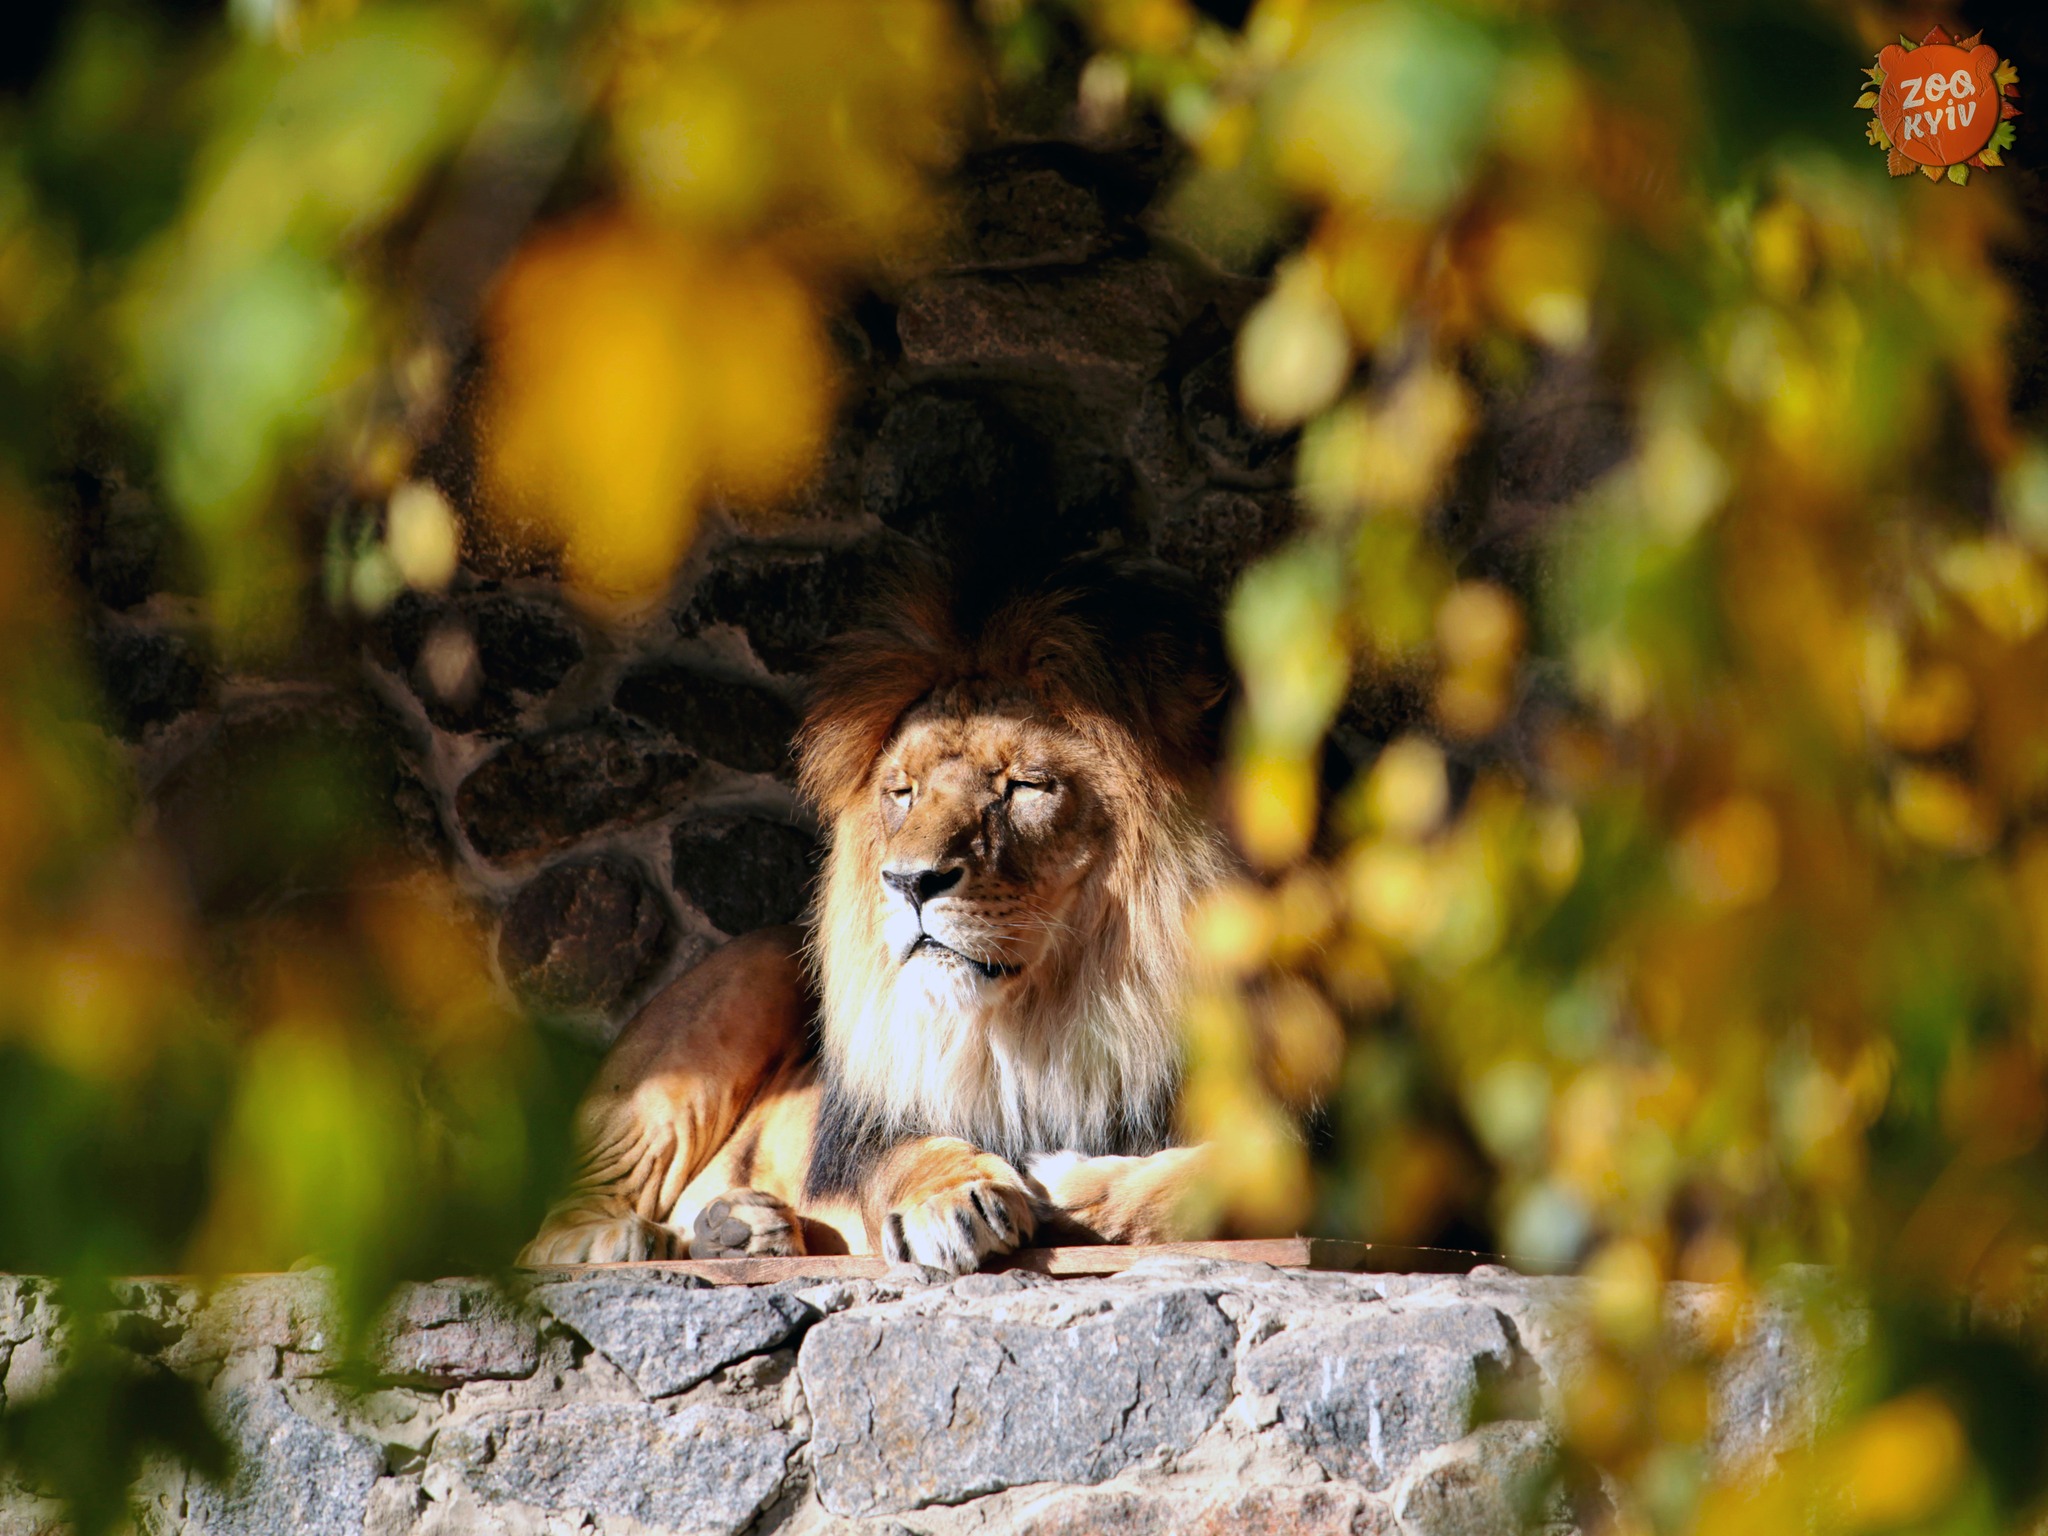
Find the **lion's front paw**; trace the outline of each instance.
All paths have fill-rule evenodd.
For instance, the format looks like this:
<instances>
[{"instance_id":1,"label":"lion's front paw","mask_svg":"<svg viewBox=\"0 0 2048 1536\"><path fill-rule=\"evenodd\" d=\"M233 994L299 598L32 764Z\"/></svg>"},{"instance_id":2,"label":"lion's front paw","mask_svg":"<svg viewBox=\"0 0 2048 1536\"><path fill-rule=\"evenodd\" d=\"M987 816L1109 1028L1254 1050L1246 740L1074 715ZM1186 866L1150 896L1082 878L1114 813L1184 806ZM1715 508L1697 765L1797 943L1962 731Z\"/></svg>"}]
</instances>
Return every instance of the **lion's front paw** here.
<instances>
[{"instance_id":1,"label":"lion's front paw","mask_svg":"<svg viewBox=\"0 0 2048 1536\"><path fill-rule=\"evenodd\" d=\"M891 1262L912 1262L958 1274L975 1270L990 1256L1011 1252L1027 1242L1035 1230L1036 1220L1028 1193L1022 1186L980 1178L927 1194L888 1212L883 1224L883 1253Z\"/></svg>"},{"instance_id":2,"label":"lion's front paw","mask_svg":"<svg viewBox=\"0 0 2048 1536\"><path fill-rule=\"evenodd\" d=\"M1209 1152L1202 1146L1170 1148L1147 1156L1088 1156L1071 1151L1035 1156L1026 1163L1027 1176L1044 1203L1044 1216L1056 1232L1072 1227L1080 1238L1116 1243L1145 1244L1183 1240L1208 1234L1196 1196L1203 1182Z\"/></svg>"},{"instance_id":3,"label":"lion's front paw","mask_svg":"<svg viewBox=\"0 0 2048 1536\"><path fill-rule=\"evenodd\" d=\"M680 1257L681 1240L674 1230L632 1215L607 1220L583 1222L546 1229L521 1251L518 1262L527 1268L592 1263L630 1262Z\"/></svg>"},{"instance_id":4,"label":"lion's front paw","mask_svg":"<svg viewBox=\"0 0 2048 1536\"><path fill-rule=\"evenodd\" d=\"M692 1259L795 1256L805 1253L801 1224L787 1203L762 1191L738 1188L708 1203L696 1216L689 1253Z\"/></svg>"}]
</instances>

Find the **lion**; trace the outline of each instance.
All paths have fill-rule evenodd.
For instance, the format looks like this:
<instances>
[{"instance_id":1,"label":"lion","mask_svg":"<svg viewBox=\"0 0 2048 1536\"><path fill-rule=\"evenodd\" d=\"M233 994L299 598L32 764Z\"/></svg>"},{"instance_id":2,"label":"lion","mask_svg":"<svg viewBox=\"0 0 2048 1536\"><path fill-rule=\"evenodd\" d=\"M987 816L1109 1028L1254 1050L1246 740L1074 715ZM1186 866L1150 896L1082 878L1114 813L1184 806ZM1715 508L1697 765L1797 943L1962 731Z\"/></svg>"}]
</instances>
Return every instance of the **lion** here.
<instances>
[{"instance_id":1,"label":"lion","mask_svg":"<svg viewBox=\"0 0 2048 1536\"><path fill-rule=\"evenodd\" d=\"M583 1158L576 1183L520 1257L527 1264L867 1252L961 1274L1052 1232L1065 1241L1155 1242L1184 1236L1181 1211L1204 1154L1174 1143L1182 1065L1178 1016L1190 967L1188 911L1230 868L1226 845L1207 813L1207 782L1226 677L1211 617L1192 582L1150 562L1094 562L1068 567L1037 590L978 600L927 582L896 592L887 617L830 645L796 742L799 787L831 831L810 931L780 928L733 939L654 997L616 1039L578 1113Z\"/></svg>"}]
</instances>

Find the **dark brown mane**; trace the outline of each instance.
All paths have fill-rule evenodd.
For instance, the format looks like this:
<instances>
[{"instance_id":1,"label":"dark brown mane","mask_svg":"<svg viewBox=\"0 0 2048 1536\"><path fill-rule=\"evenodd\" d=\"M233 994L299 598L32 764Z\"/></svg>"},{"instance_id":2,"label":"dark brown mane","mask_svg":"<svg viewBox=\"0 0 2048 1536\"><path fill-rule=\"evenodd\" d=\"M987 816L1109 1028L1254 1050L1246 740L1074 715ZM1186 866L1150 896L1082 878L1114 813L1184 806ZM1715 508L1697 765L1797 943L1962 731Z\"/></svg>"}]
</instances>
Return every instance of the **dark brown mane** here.
<instances>
[{"instance_id":1,"label":"dark brown mane","mask_svg":"<svg viewBox=\"0 0 2048 1536\"><path fill-rule=\"evenodd\" d=\"M1190 578L1154 561L1101 558L1072 562L1035 590L963 591L949 587L945 574L928 568L897 579L878 600L868 624L831 642L822 658L797 746L802 790L826 815L838 814L859 791L905 714L922 702L956 690L978 703L1020 693L1076 728L1105 720L1119 723L1157 759L1156 767L1187 789L1213 762L1220 706L1229 685L1212 606Z\"/></svg>"}]
</instances>

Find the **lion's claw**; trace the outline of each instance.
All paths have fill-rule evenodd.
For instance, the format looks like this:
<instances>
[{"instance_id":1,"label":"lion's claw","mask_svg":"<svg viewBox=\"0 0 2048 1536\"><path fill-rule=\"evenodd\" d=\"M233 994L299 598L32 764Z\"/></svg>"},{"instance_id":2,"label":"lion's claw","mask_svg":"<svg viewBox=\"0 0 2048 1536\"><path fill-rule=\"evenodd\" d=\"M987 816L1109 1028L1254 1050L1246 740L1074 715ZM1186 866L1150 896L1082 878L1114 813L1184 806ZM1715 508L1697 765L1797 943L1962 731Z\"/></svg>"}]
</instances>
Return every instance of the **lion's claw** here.
<instances>
[{"instance_id":1,"label":"lion's claw","mask_svg":"<svg viewBox=\"0 0 2048 1536\"><path fill-rule=\"evenodd\" d=\"M1013 1251L1029 1239L1036 1227L1028 1194L1022 1189L990 1180L974 1180L926 1196L889 1212L883 1222L882 1251L891 1262L910 1262L959 1274L977 1269L989 1257Z\"/></svg>"}]
</instances>

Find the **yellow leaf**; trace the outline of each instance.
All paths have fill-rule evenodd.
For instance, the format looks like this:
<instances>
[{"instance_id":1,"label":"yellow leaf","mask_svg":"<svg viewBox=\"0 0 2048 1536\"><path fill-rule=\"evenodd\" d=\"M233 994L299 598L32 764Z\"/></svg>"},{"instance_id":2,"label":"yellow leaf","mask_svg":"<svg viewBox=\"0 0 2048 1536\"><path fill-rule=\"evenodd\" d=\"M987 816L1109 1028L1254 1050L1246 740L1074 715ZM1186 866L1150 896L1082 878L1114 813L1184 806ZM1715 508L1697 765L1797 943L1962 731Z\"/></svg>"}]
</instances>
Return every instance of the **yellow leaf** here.
<instances>
[{"instance_id":1,"label":"yellow leaf","mask_svg":"<svg viewBox=\"0 0 2048 1536\"><path fill-rule=\"evenodd\" d=\"M1305 853L1314 830L1317 801L1315 777L1310 764L1297 757L1269 752L1256 754L1239 766L1231 782L1235 828L1240 844L1252 862L1270 868L1288 863Z\"/></svg>"},{"instance_id":2,"label":"yellow leaf","mask_svg":"<svg viewBox=\"0 0 2048 1536\"><path fill-rule=\"evenodd\" d=\"M1639 1239L1623 1238L1607 1243L1589 1263L1586 1270L1591 1308L1596 1326L1608 1337L1624 1344L1640 1344L1653 1337L1661 1319L1663 1296L1662 1270L1654 1253Z\"/></svg>"},{"instance_id":3,"label":"yellow leaf","mask_svg":"<svg viewBox=\"0 0 2048 1536\"><path fill-rule=\"evenodd\" d=\"M1473 427L1474 414L1468 388L1449 370L1431 362L1412 367L1388 390L1363 401L1354 396L1312 426L1303 442L1300 478L1304 496L1315 509L1337 515L1355 509L1416 514L1435 495Z\"/></svg>"},{"instance_id":4,"label":"yellow leaf","mask_svg":"<svg viewBox=\"0 0 2048 1536\"><path fill-rule=\"evenodd\" d=\"M1352 351L1343 313L1327 289L1319 263L1299 259L1284 267L1272 292L1250 313L1239 335L1237 351L1237 389L1250 417L1272 428L1292 428L1329 405L1343 387L1352 370Z\"/></svg>"},{"instance_id":5,"label":"yellow leaf","mask_svg":"<svg viewBox=\"0 0 2048 1536\"><path fill-rule=\"evenodd\" d=\"M1200 964L1223 974L1250 974L1265 963L1274 939L1273 914L1262 892L1249 882L1237 881L1220 886L1197 906L1190 916L1191 949Z\"/></svg>"},{"instance_id":6,"label":"yellow leaf","mask_svg":"<svg viewBox=\"0 0 2048 1536\"><path fill-rule=\"evenodd\" d=\"M459 533L453 512L442 493L429 482L411 481L399 487L389 499L386 517L386 548L395 567L407 584L417 589L436 590L444 589L454 573L459 557Z\"/></svg>"},{"instance_id":7,"label":"yellow leaf","mask_svg":"<svg viewBox=\"0 0 2048 1536\"><path fill-rule=\"evenodd\" d=\"M1893 815L1901 830L1917 841L1945 852L1968 857L1984 852L1995 839L1997 827L1993 816L1973 789L1954 775L1935 770L1912 767L1901 769L1893 783Z\"/></svg>"},{"instance_id":8,"label":"yellow leaf","mask_svg":"<svg viewBox=\"0 0 2048 1536\"><path fill-rule=\"evenodd\" d=\"M1397 838L1412 839L1424 836L1441 824L1449 806L1449 788L1442 751L1420 736L1406 736L1390 744L1374 763L1366 788L1366 804L1373 821Z\"/></svg>"},{"instance_id":9,"label":"yellow leaf","mask_svg":"<svg viewBox=\"0 0 2048 1536\"><path fill-rule=\"evenodd\" d=\"M751 0L743 6L697 2L627 8L612 102L614 141L628 192L639 207L670 223L728 234L758 228L765 219L796 212L808 248L863 257L898 247L927 229L933 205L927 183L954 155L966 73L958 26L944 0Z\"/></svg>"},{"instance_id":10,"label":"yellow leaf","mask_svg":"<svg viewBox=\"0 0 2048 1536\"><path fill-rule=\"evenodd\" d=\"M1997 538L1957 543L1942 553L1936 566L1943 581L1992 635L2013 644L2034 636L2048 620L2048 578L2028 552L2011 539Z\"/></svg>"},{"instance_id":11,"label":"yellow leaf","mask_svg":"<svg viewBox=\"0 0 2048 1536\"><path fill-rule=\"evenodd\" d=\"M1900 1397L1873 1410L1856 1425L1835 1455L1835 1480L1858 1527L1889 1528L1919 1523L1936 1514L1955 1491L1968 1452L1962 1429L1952 1410L1933 1392L1920 1391Z\"/></svg>"},{"instance_id":12,"label":"yellow leaf","mask_svg":"<svg viewBox=\"0 0 2048 1536\"><path fill-rule=\"evenodd\" d=\"M1726 798L1688 824L1676 850L1676 867L1682 884L1698 900L1708 906L1732 908L1751 904L1771 893L1779 875L1780 841L1777 823L1768 806L1753 797L1737 795Z\"/></svg>"},{"instance_id":13,"label":"yellow leaf","mask_svg":"<svg viewBox=\"0 0 2048 1536\"><path fill-rule=\"evenodd\" d=\"M689 547L701 501L713 491L759 501L796 489L808 472L829 420L829 365L811 295L782 265L760 251L718 251L626 222L603 220L542 236L518 257L492 302L488 324L492 375L485 415L485 455L491 510L516 528L534 521L560 542L572 578L587 588L644 593L664 583Z\"/></svg>"}]
</instances>

